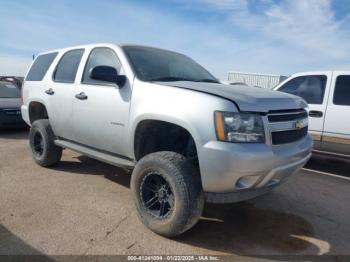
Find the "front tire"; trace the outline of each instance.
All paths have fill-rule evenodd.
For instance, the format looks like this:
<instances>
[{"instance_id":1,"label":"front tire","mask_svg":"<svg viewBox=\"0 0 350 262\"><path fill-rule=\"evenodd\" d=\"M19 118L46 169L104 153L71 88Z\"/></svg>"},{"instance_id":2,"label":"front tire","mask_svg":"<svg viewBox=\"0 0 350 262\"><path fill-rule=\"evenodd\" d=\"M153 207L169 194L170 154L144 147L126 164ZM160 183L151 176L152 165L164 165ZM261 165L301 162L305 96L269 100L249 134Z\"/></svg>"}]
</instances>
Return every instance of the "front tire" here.
<instances>
[{"instance_id":1,"label":"front tire","mask_svg":"<svg viewBox=\"0 0 350 262\"><path fill-rule=\"evenodd\" d=\"M32 155L35 162L41 166L46 167L51 166L56 164L60 161L62 154L62 148L57 146L54 142L55 138L54 134L52 130L48 119L41 119L35 121L30 129L29 138L30 146L32 151Z\"/></svg>"},{"instance_id":2,"label":"front tire","mask_svg":"<svg viewBox=\"0 0 350 262\"><path fill-rule=\"evenodd\" d=\"M143 224L155 233L168 237L173 237L181 234L195 225L199 219L202 213L204 204L204 196L198 171L184 156L174 152L158 152L147 155L140 160L133 171L131 179L131 190L138 213L138 215Z\"/></svg>"}]
</instances>

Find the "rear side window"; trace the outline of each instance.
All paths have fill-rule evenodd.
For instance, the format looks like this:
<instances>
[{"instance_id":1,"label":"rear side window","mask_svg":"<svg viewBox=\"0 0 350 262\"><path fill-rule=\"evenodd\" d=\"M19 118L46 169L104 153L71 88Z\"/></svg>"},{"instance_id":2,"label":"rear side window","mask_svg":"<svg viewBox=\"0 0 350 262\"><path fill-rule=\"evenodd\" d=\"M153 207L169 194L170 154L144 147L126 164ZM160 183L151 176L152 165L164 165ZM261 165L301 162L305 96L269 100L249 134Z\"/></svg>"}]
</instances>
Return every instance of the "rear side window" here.
<instances>
[{"instance_id":1,"label":"rear side window","mask_svg":"<svg viewBox=\"0 0 350 262\"><path fill-rule=\"evenodd\" d=\"M327 80L327 76L323 75L311 75L309 76L302 76L294 78L289 81L282 86L279 90L280 91L295 95L301 97L309 104L322 104L324 96Z\"/></svg>"},{"instance_id":2,"label":"rear side window","mask_svg":"<svg viewBox=\"0 0 350 262\"><path fill-rule=\"evenodd\" d=\"M36 58L34 62L29 71L25 80L28 81L42 81L47 71L56 57L57 56L57 52L53 52L55 53L50 53L41 55Z\"/></svg>"},{"instance_id":3,"label":"rear side window","mask_svg":"<svg viewBox=\"0 0 350 262\"><path fill-rule=\"evenodd\" d=\"M95 80L90 78L89 74L92 69L97 66L109 66L114 67L119 73L121 68L121 64L117 56L113 50L109 48L103 48L96 48L92 50L87 61L84 71L82 83L89 84L101 84L106 85L106 82Z\"/></svg>"},{"instance_id":4,"label":"rear side window","mask_svg":"<svg viewBox=\"0 0 350 262\"><path fill-rule=\"evenodd\" d=\"M54 73L54 74L53 78L55 82L74 83L76 75L82 56L84 52L84 49L78 49L76 50L72 50L65 53L59 62Z\"/></svg>"},{"instance_id":5,"label":"rear side window","mask_svg":"<svg viewBox=\"0 0 350 262\"><path fill-rule=\"evenodd\" d=\"M350 106L350 75L345 75L341 76L338 76L336 80L336 82L333 100L333 104L337 105L341 105Z\"/></svg>"}]
</instances>

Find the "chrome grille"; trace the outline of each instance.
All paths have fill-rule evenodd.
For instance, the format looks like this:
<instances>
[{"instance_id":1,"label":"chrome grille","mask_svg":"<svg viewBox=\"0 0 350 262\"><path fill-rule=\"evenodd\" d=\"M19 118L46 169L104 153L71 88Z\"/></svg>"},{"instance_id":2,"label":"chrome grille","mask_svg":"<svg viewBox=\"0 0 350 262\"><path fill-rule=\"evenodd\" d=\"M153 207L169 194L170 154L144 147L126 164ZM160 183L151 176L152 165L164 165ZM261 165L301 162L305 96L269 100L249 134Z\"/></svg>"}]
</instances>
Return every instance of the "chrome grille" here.
<instances>
[{"instance_id":1,"label":"chrome grille","mask_svg":"<svg viewBox=\"0 0 350 262\"><path fill-rule=\"evenodd\" d=\"M306 118L308 117L306 110L299 110L295 111L283 111L279 112L273 111L269 113L268 118L269 122L283 122L296 120ZM273 113L274 112L276 113Z\"/></svg>"},{"instance_id":2,"label":"chrome grille","mask_svg":"<svg viewBox=\"0 0 350 262\"><path fill-rule=\"evenodd\" d=\"M269 123L269 128L271 136L271 143L274 145L278 145L296 142L306 136L308 131L308 115L306 110L302 109L298 110L271 111L266 115Z\"/></svg>"}]
</instances>

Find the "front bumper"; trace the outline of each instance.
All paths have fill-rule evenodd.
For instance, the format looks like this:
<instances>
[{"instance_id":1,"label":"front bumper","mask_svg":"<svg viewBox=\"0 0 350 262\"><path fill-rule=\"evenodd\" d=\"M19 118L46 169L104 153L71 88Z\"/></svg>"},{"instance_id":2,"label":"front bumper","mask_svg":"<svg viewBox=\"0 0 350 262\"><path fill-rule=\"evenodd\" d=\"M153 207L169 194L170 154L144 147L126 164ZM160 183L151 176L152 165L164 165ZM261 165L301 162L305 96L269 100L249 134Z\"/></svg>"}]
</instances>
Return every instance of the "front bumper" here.
<instances>
[{"instance_id":1,"label":"front bumper","mask_svg":"<svg viewBox=\"0 0 350 262\"><path fill-rule=\"evenodd\" d=\"M311 156L313 142L311 136L307 135L302 139L296 142L290 144L274 146L266 144L239 144L214 141L210 141L199 148L198 152L202 183L203 188L207 195L209 200L215 195L223 193L234 193L233 200L228 202L234 202L247 199L254 197L259 192L263 193L283 182L289 176L296 172L305 165ZM237 194L243 194L247 196L243 199ZM249 197L249 192L251 192L252 197ZM221 202L219 201L210 201L213 202Z\"/></svg>"}]
</instances>

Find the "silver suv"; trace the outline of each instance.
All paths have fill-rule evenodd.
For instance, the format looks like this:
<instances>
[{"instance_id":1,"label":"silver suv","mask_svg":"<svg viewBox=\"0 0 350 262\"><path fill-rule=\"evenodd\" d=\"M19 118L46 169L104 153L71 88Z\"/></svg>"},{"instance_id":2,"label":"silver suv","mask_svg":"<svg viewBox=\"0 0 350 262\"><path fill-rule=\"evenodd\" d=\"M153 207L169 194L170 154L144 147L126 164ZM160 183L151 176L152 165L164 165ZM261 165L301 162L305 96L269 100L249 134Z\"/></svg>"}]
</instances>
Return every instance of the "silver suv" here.
<instances>
[{"instance_id":1,"label":"silver suv","mask_svg":"<svg viewBox=\"0 0 350 262\"><path fill-rule=\"evenodd\" d=\"M239 85L231 86L222 84L206 70L187 56L178 53L150 47L131 45L95 44L69 48L42 53L36 58L27 74L23 87L23 105L21 109L24 120L31 126L29 140L35 162L42 166L52 166L60 161L63 149L67 148L105 162L132 170L131 191L141 221L154 232L169 237L181 234L193 226L199 219L205 202L226 203L246 200L268 192L304 165L310 157L313 142L308 133L307 105L302 99L292 95Z\"/></svg>"}]
</instances>

